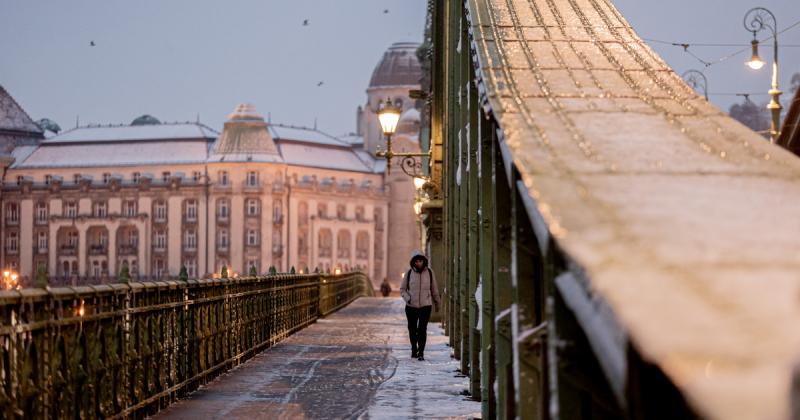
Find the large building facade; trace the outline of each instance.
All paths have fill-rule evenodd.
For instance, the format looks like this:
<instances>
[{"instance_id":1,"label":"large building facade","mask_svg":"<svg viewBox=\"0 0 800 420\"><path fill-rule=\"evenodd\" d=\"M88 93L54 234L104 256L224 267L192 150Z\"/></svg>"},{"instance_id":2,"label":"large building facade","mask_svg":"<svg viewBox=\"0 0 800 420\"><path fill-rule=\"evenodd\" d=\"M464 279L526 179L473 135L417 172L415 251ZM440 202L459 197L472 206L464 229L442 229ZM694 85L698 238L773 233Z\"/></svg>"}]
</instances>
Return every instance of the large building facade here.
<instances>
[{"instance_id":1,"label":"large building facade","mask_svg":"<svg viewBox=\"0 0 800 420\"><path fill-rule=\"evenodd\" d=\"M123 266L127 266L132 279L151 280L175 277L184 266L191 278L219 275L224 265L231 274L244 275L253 270L261 274L273 266L279 271L347 270L355 268L365 269L376 284L386 277L398 284L401 271L389 262L398 261L407 266L408 254L418 239L412 203L403 198L411 180L385 175L385 162L374 157L375 148L383 139L374 129L376 108L359 109L356 134L336 137L315 129L267 123L251 104L237 106L220 133L198 122L163 123L148 115L137 118L130 125L77 127L34 144L17 145L13 150L14 160L6 172L2 192L2 267L19 272L24 284L30 284L38 271L48 273L52 285L114 282ZM379 97L390 97L406 110L397 136L400 143L413 150L419 128L419 116L407 94L414 87L408 74L409 62L399 63L397 44L390 49L375 69L368 93L370 106ZM404 56L413 46L401 43Z\"/></svg>"}]
</instances>

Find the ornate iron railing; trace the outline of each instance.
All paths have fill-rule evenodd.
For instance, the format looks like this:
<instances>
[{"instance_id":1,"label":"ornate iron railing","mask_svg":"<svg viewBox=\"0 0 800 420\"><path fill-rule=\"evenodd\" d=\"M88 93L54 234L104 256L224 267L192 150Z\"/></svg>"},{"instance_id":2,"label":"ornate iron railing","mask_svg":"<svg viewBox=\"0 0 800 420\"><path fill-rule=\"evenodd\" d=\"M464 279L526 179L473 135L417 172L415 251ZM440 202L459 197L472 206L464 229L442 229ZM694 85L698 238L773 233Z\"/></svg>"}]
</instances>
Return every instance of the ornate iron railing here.
<instances>
[{"instance_id":1,"label":"ornate iron railing","mask_svg":"<svg viewBox=\"0 0 800 420\"><path fill-rule=\"evenodd\" d=\"M373 294L367 275L360 273L348 273L340 275L280 275L252 278L176 281L0 291L0 416L4 418L139 418L154 413L248 358L361 296Z\"/></svg>"}]
</instances>

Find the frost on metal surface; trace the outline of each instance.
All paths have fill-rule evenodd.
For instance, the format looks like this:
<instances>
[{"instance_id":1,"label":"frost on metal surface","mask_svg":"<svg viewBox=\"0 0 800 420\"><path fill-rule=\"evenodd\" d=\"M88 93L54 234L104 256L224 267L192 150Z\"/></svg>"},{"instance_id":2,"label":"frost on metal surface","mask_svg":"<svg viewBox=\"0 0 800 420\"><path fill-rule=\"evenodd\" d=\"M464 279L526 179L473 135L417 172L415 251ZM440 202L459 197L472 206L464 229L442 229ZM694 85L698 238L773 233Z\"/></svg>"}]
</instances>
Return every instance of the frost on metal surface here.
<instances>
[{"instance_id":1,"label":"frost on metal surface","mask_svg":"<svg viewBox=\"0 0 800 420\"><path fill-rule=\"evenodd\" d=\"M641 40L609 0L469 0L470 47L475 55L481 102L501 127L502 137L542 218L561 248L585 270L593 292L606 301L644 358L659 365L701 415L711 418L787 418L792 367L800 352L800 234L800 161L733 120L699 96Z\"/></svg>"}]
</instances>

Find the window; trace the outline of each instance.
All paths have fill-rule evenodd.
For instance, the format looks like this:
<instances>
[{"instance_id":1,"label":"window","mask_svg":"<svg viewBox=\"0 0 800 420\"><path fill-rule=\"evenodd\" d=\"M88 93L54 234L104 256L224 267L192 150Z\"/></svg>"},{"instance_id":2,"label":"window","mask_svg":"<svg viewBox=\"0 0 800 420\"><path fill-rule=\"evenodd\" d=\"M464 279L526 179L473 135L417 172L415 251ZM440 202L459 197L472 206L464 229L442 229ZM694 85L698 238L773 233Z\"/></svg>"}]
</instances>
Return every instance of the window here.
<instances>
[{"instance_id":1,"label":"window","mask_svg":"<svg viewBox=\"0 0 800 420\"><path fill-rule=\"evenodd\" d=\"M128 217L135 217L137 214L138 207L136 201L132 200L127 200L123 202L123 214Z\"/></svg>"},{"instance_id":2,"label":"window","mask_svg":"<svg viewBox=\"0 0 800 420\"><path fill-rule=\"evenodd\" d=\"M365 221L365 213L364 206L357 206L355 211L356 215L356 219L359 221Z\"/></svg>"},{"instance_id":3,"label":"window","mask_svg":"<svg viewBox=\"0 0 800 420\"><path fill-rule=\"evenodd\" d=\"M276 230L277 231L273 231L273 239L272 237L273 243L273 254L274 256L278 256L282 255L282 243L281 232Z\"/></svg>"},{"instance_id":4,"label":"window","mask_svg":"<svg viewBox=\"0 0 800 420\"><path fill-rule=\"evenodd\" d=\"M188 229L184 231L184 249L187 251L195 251L197 247L197 239L196 230L192 229Z\"/></svg>"},{"instance_id":5,"label":"window","mask_svg":"<svg viewBox=\"0 0 800 420\"><path fill-rule=\"evenodd\" d=\"M67 245L68 247L73 248L77 247L78 243L79 235L77 231L73 230L72 230L67 233Z\"/></svg>"},{"instance_id":6,"label":"window","mask_svg":"<svg viewBox=\"0 0 800 420\"><path fill-rule=\"evenodd\" d=\"M107 206L106 202L102 201L101 202L97 202L93 203L93 209L92 213L94 217L101 218L106 217L107 215Z\"/></svg>"},{"instance_id":7,"label":"window","mask_svg":"<svg viewBox=\"0 0 800 420\"><path fill-rule=\"evenodd\" d=\"M229 217L229 213L230 205L228 199L217 199L217 212L218 220L227 221Z\"/></svg>"},{"instance_id":8,"label":"window","mask_svg":"<svg viewBox=\"0 0 800 420\"><path fill-rule=\"evenodd\" d=\"M260 201L256 199L248 199L247 202L247 215L250 216L256 216L259 214L260 210Z\"/></svg>"},{"instance_id":9,"label":"window","mask_svg":"<svg viewBox=\"0 0 800 420\"><path fill-rule=\"evenodd\" d=\"M202 174L200 171L194 171L192 174L192 179L194 182L198 182L201 180Z\"/></svg>"},{"instance_id":10,"label":"window","mask_svg":"<svg viewBox=\"0 0 800 420\"><path fill-rule=\"evenodd\" d=\"M9 253L17 253L18 251L19 238L17 232L8 232L6 239L6 251Z\"/></svg>"},{"instance_id":11,"label":"window","mask_svg":"<svg viewBox=\"0 0 800 420\"><path fill-rule=\"evenodd\" d=\"M318 243L319 249L318 253L319 257L330 257L332 252L332 232L328 229L320 229L319 234Z\"/></svg>"},{"instance_id":12,"label":"window","mask_svg":"<svg viewBox=\"0 0 800 420\"><path fill-rule=\"evenodd\" d=\"M167 183L169 182L171 175L172 174L168 171L164 171L166 172L162 172L162 182Z\"/></svg>"},{"instance_id":13,"label":"window","mask_svg":"<svg viewBox=\"0 0 800 420\"><path fill-rule=\"evenodd\" d=\"M35 207L35 220L36 224L47 224L48 213L48 209L46 203L37 203Z\"/></svg>"},{"instance_id":14,"label":"window","mask_svg":"<svg viewBox=\"0 0 800 420\"><path fill-rule=\"evenodd\" d=\"M16 177L16 183L18 186L22 184L24 180L24 176L20 175Z\"/></svg>"},{"instance_id":15,"label":"window","mask_svg":"<svg viewBox=\"0 0 800 420\"><path fill-rule=\"evenodd\" d=\"M282 203L280 200L276 200L273 204L273 219L274 223L282 223Z\"/></svg>"},{"instance_id":16,"label":"window","mask_svg":"<svg viewBox=\"0 0 800 420\"><path fill-rule=\"evenodd\" d=\"M103 184L107 184L110 183L111 179L111 174L109 173L103 173L102 177L103 183Z\"/></svg>"},{"instance_id":17,"label":"window","mask_svg":"<svg viewBox=\"0 0 800 420\"><path fill-rule=\"evenodd\" d=\"M166 248L166 231L159 229L154 232L153 241L153 245L155 250L160 251L164 251Z\"/></svg>"},{"instance_id":18,"label":"window","mask_svg":"<svg viewBox=\"0 0 800 420\"><path fill-rule=\"evenodd\" d=\"M137 184L140 182L141 174L140 172L134 172L132 175L132 177L133 183Z\"/></svg>"},{"instance_id":19,"label":"window","mask_svg":"<svg viewBox=\"0 0 800 420\"><path fill-rule=\"evenodd\" d=\"M41 253L45 253L47 252L48 244L48 235L46 231L39 231L37 237L37 246L40 254Z\"/></svg>"},{"instance_id":20,"label":"window","mask_svg":"<svg viewBox=\"0 0 800 420\"><path fill-rule=\"evenodd\" d=\"M184 262L184 266L186 267L187 273L190 278L195 278L197 275L197 262L195 258L187 258Z\"/></svg>"},{"instance_id":21,"label":"window","mask_svg":"<svg viewBox=\"0 0 800 420\"><path fill-rule=\"evenodd\" d=\"M327 204L323 203L318 203L317 207L317 211L318 217L322 218L326 218L327 216Z\"/></svg>"},{"instance_id":22,"label":"window","mask_svg":"<svg viewBox=\"0 0 800 420\"><path fill-rule=\"evenodd\" d=\"M73 176L73 180L75 184L79 184L81 182L82 176L81 174L74 174Z\"/></svg>"},{"instance_id":23,"label":"window","mask_svg":"<svg viewBox=\"0 0 800 420\"><path fill-rule=\"evenodd\" d=\"M64 212L63 212L66 217L73 218L77 217L78 211L78 207L77 202L72 201L70 202L66 202L64 206Z\"/></svg>"},{"instance_id":24,"label":"window","mask_svg":"<svg viewBox=\"0 0 800 420\"><path fill-rule=\"evenodd\" d=\"M368 232L364 231L359 231L356 237L356 258L364 260L368 259L369 241L369 236Z\"/></svg>"},{"instance_id":25,"label":"window","mask_svg":"<svg viewBox=\"0 0 800 420\"><path fill-rule=\"evenodd\" d=\"M226 171L219 171L218 176L218 180L220 185L225 186L229 185L228 184L228 172Z\"/></svg>"},{"instance_id":26,"label":"window","mask_svg":"<svg viewBox=\"0 0 800 420\"><path fill-rule=\"evenodd\" d=\"M218 230L217 241L219 251L220 250L227 250L229 245L229 235L228 230L223 228Z\"/></svg>"},{"instance_id":27,"label":"window","mask_svg":"<svg viewBox=\"0 0 800 420\"><path fill-rule=\"evenodd\" d=\"M300 226L304 226L308 225L308 204L304 201L299 203L298 208L298 218L299 224Z\"/></svg>"},{"instance_id":28,"label":"window","mask_svg":"<svg viewBox=\"0 0 800 420\"><path fill-rule=\"evenodd\" d=\"M44 181L45 183L45 185L50 185L52 182L52 175L45 175Z\"/></svg>"},{"instance_id":29,"label":"window","mask_svg":"<svg viewBox=\"0 0 800 420\"><path fill-rule=\"evenodd\" d=\"M258 173L254 171L251 171L247 173L247 186L249 186L253 187L258 186Z\"/></svg>"},{"instance_id":30,"label":"window","mask_svg":"<svg viewBox=\"0 0 800 420\"><path fill-rule=\"evenodd\" d=\"M186 200L185 217L186 222L196 222L197 218L197 200Z\"/></svg>"},{"instance_id":31,"label":"window","mask_svg":"<svg viewBox=\"0 0 800 420\"><path fill-rule=\"evenodd\" d=\"M132 227L125 230L125 234L123 237L123 245L126 245L131 248L138 248L138 230Z\"/></svg>"},{"instance_id":32,"label":"window","mask_svg":"<svg viewBox=\"0 0 800 420\"><path fill-rule=\"evenodd\" d=\"M247 231L247 242L248 246L257 246L259 243L259 233L256 229L251 229Z\"/></svg>"},{"instance_id":33,"label":"window","mask_svg":"<svg viewBox=\"0 0 800 420\"><path fill-rule=\"evenodd\" d=\"M157 201L154 205L154 217L155 221L161 223L166 222L167 218L167 205L165 201Z\"/></svg>"},{"instance_id":34,"label":"window","mask_svg":"<svg viewBox=\"0 0 800 420\"><path fill-rule=\"evenodd\" d=\"M349 258L350 254L351 236L349 231L342 230L337 233L337 258Z\"/></svg>"},{"instance_id":35,"label":"window","mask_svg":"<svg viewBox=\"0 0 800 420\"><path fill-rule=\"evenodd\" d=\"M162 275L165 274L165 264L164 260L160 258L155 258L153 264L153 269L154 273L157 278L161 278Z\"/></svg>"},{"instance_id":36,"label":"window","mask_svg":"<svg viewBox=\"0 0 800 420\"><path fill-rule=\"evenodd\" d=\"M247 262L248 274L254 268L256 273L260 272L259 269L259 262L258 258L252 257L248 258Z\"/></svg>"},{"instance_id":37,"label":"window","mask_svg":"<svg viewBox=\"0 0 800 420\"><path fill-rule=\"evenodd\" d=\"M341 204L337 205L337 218L340 220L344 220L346 216L346 208L344 204Z\"/></svg>"},{"instance_id":38,"label":"window","mask_svg":"<svg viewBox=\"0 0 800 420\"><path fill-rule=\"evenodd\" d=\"M9 203L6 207L6 224L19 224L19 205L16 203Z\"/></svg>"}]
</instances>

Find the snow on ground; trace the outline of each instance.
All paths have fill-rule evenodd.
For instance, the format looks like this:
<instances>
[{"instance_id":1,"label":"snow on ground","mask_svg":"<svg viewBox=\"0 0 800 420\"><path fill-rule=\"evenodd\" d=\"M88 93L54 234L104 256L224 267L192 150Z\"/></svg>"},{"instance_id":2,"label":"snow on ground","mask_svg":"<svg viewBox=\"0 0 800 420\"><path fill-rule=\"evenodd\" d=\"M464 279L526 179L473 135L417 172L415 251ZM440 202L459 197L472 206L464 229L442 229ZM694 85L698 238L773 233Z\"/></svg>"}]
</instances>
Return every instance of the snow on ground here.
<instances>
[{"instance_id":1,"label":"snow on ground","mask_svg":"<svg viewBox=\"0 0 800 420\"><path fill-rule=\"evenodd\" d=\"M390 357L392 361L383 376L388 379L379 387L367 411L361 418L378 419L458 419L481 418L481 403L472 400L465 394L469 387L469 378L458 373L459 362L451 357L451 348L447 346L448 339L445 335L439 323L431 323L428 327L428 340L425 352L425 362L410 358L410 348L403 309L403 302L397 298L397 303L393 303L394 313L391 322L390 339L387 344L391 350Z\"/></svg>"}]
</instances>

